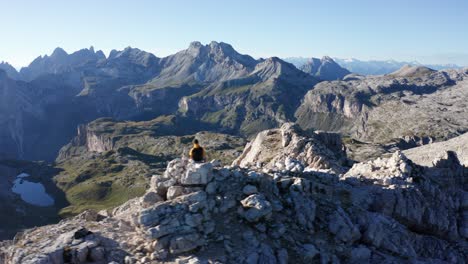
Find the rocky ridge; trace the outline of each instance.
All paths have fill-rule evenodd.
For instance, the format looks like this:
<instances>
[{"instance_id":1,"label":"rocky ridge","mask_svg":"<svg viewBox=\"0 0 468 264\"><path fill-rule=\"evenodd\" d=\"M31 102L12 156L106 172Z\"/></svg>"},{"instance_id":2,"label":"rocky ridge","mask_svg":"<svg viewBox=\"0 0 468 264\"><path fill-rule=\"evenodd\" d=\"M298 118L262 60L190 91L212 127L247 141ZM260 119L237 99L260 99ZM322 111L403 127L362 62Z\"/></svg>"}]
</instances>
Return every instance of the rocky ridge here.
<instances>
[{"instance_id":1,"label":"rocky ridge","mask_svg":"<svg viewBox=\"0 0 468 264\"><path fill-rule=\"evenodd\" d=\"M390 157L355 164L350 170L343 174L320 170L298 170L294 167L273 166L264 169L253 166L240 167L236 165L221 167L217 161L199 164L180 159L170 161L164 174L153 176L150 188L143 197L134 199L113 210L97 212L88 211L76 217L64 220L55 225L27 230L9 242L2 242L0 260L6 263L62 263L66 262L123 263L308 263L312 262L353 263L416 263L467 263L468 213L466 177L467 171L452 154L428 167L419 166L408 159L398 151ZM299 138L291 125L284 125L279 132L281 136L274 144L283 142L304 147L293 138ZM305 140L316 145L313 149L317 151L332 142L328 136ZM262 153L257 148L268 148L268 140L252 145L246 153ZM272 148L273 156L287 154ZM327 150L316 154L328 159Z\"/></svg>"},{"instance_id":2,"label":"rocky ridge","mask_svg":"<svg viewBox=\"0 0 468 264\"><path fill-rule=\"evenodd\" d=\"M306 94L302 103L295 113L298 123L305 129L321 129L329 131L339 131L349 136L366 142L385 143L391 140L407 136L424 138L431 137L436 140L445 140L463 133L468 130L468 124L465 117L466 113L465 101L467 97L468 87L466 80L467 70L434 71L424 67L406 67L391 75L346 79L342 81L321 82Z\"/></svg>"},{"instance_id":3,"label":"rocky ridge","mask_svg":"<svg viewBox=\"0 0 468 264\"><path fill-rule=\"evenodd\" d=\"M424 166L433 166L439 159L447 156L447 153L454 153L462 164L465 166L468 166L468 150L466 147L468 144L468 133L451 139L447 141L434 143L425 145L421 147L409 149L404 151L404 154L414 162L419 165Z\"/></svg>"},{"instance_id":4,"label":"rocky ridge","mask_svg":"<svg viewBox=\"0 0 468 264\"><path fill-rule=\"evenodd\" d=\"M69 54L64 50L60 48L56 48L51 55L40 56L30 63L30 65L21 69L19 75L21 80L29 81L33 80L42 75L49 74L56 74L71 71L75 68L83 66L89 63L95 63L106 58L105 57L104 52L100 51L95 52L93 46L88 49L83 49L70 54Z\"/></svg>"},{"instance_id":5,"label":"rocky ridge","mask_svg":"<svg viewBox=\"0 0 468 264\"><path fill-rule=\"evenodd\" d=\"M0 61L0 70L1 70L5 71L8 76L13 79L19 79L19 75L15 68L7 62L2 61L1 63Z\"/></svg>"}]
</instances>

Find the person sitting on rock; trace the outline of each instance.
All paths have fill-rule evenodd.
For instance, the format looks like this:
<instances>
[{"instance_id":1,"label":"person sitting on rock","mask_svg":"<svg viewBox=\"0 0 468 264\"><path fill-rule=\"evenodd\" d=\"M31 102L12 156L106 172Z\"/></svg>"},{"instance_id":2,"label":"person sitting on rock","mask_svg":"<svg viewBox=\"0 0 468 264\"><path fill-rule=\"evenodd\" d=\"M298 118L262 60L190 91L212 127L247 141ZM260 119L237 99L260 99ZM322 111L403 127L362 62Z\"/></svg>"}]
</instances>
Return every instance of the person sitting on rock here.
<instances>
[{"instance_id":1,"label":"person sitting on rock","mask_svg":"<svg viewBox=\"0 0 468 264\"><path fill-rule=\"evenodd\" d=\"M193 148L190 150L189 155L190 159L191 159L196 162L204 162L205 160L205 152L204 148L199 145L199 141L196 139L194 139L193 144Z\"/></svg>"}]
</instances>

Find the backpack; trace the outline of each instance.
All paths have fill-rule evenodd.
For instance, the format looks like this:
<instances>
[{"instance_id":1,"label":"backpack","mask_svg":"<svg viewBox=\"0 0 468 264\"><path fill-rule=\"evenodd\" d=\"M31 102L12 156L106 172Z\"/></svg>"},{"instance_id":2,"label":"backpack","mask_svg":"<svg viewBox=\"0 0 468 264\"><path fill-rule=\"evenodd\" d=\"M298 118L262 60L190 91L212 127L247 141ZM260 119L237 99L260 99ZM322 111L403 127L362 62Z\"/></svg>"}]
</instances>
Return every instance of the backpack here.
<instances>
[{"instance_id":1,"label":"backpack","mask_svg":"<svg viewBox=\"0 0 468 264\"><path fill-rule=\"evenodd\" d=\"M193 148L191 154L192 152L192 159L197 162L203 161L203 155L204 149L201 147L197 147L199 148Z\"/></svg>"}]
</instances>

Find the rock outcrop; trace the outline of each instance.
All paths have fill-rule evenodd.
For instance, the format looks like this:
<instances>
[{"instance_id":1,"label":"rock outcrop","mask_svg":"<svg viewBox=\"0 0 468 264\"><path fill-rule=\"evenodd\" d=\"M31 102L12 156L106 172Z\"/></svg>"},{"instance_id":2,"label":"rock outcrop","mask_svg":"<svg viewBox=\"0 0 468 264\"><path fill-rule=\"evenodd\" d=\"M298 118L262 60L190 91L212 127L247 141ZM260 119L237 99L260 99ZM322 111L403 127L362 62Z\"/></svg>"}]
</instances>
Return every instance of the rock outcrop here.
<instances>
[{"instance_id":1,"label":"rock outcrop","mask_svg":"<svg viewBox=\"0 0 468 264\"><path fill-rule=\"evenodd\" d=\"M304 135L304 132L296 125L292 123L286 123L278 129L267 130L259 133L255 139L248 144L241 155L233 163L242 167L250 167L254 166L265 169L283 170L295 172L301 172L305 170L329 170L340 173L344 171L343 165L344 165L345 154L339 134L317 131L310 137Z\"/></svg>"},{"instance_id":2,"label":"rock outcrop","mask_svg":"<svg viewBox=\"0 0 468 264\"><path fill-rule=\"evenodd\" d=\"M81 263L92 261L99 263L219 263L308 263L313 262L332 263L399 263L403 262L438 263L466 263L468 248L468 213L466 181L466 169L450 154L429 167L419 166L407 158L400 151L390 157L356 164L346 174L338 174L330 170L309 170L303 171L281 170L273 166L268 170L251 166L240 167L236 165L221 167L217 161L201 164L179 159L170 162L164 174L153 176L150 187L146 194L112 210L97 212L88 211L78 216L64 220L57 224L24 231L12 241L2 242L0 249L0 260L6 263ZM273 145L284 144L286 150L293 151L300 141L320 148L324 143L317 139L299 138L291 125L285 125L276 135ZM269 142L265 132L262 147ZM258 152L258 157L263 157L266 153ZM291 152L293 158L298 153ZM280 155L288 154L280 151Z\"/></svg>"},{"instance_id":3,"label":"rock outcrop","mask_svg":"<svg viewBox=\"0 0 468 264\"><path fill-rule=\"evenodd\" d=\"M468 132L462 135L449 140L444 142L438 142L429 144L419 147L406 150L404 154L408 157L414 162L422 166L433 166L436 161L442 157L446 156L449 151L455 153L461 164L468 167L468 148L466 147L468 144Z\"/></svg>"}]
</instances>

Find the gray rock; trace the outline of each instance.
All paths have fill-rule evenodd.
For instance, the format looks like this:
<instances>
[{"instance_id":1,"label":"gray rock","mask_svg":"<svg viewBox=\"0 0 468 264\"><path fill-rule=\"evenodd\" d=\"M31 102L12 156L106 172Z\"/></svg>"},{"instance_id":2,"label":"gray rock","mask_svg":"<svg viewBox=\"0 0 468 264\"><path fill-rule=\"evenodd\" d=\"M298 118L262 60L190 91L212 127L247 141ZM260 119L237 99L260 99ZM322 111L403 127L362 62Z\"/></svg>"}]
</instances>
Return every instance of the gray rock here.
<instances>
[{"instance_id":1,"label":"gray rock","mask_svg":"<svg viewBox=\"0 0 468 264\"><path fill-rule=\"evenodd\" d=\"M282 249L277 250L276 254L277 256L278 264L287 264L289 259L288 252L286 249L282 248Z\"/></svg>"},{"instance_id":2,"label":"gray rock","mask_svg":"<svg viewBox=\"0 0 468 264\"><path fill-rule=\"evenodd\" d=\"M105 249L102 247L95 247L90 250L90 257L92 261L96 262L101 261L105 259Z\"/></svg>"},{"instance_id":3,"label":"gray rock","mask_svg":"<svg viewBox=\"0 0 468 264\"><path fill-rule=\"evenodd\" d=\"M260 252L259 256L258 261L257 263L262 264L276 264L277 262L277 260L273 250L270 246L264 243L262 243L260 247Z\"/></svg>"},{"instance_id":4,"label":"gray rock","mask_svg":"<svg viewBox=\"0 0 468 264\"><path fill-rule=\"evenodd\" d=\"M205 185L212 180L213 176L212 170L213 166L211 163L192 163L187 166L187 170L186 172L182 177L180 181L182 185Z\"/></svg>"},{"instance_id":5,"label":"gray rock","mask_svg":"<svg viewBox=\"0 0 468 264\"><path fill-rule=\"evenodd\" d=\"M371 250L364 246L359 246L361 247L353 248L351 252L350 261L353 263L368 263L371 256Z\"/></svg>"},{"instance_id":6,"label":"gray rock","mask_svg":"<svg viewBox=\"0 0 468 264\"><path fill-rule=\"evenodd\" d=\"M259 261L259 255L258 253L254 251L247 255L246 260L245 258L245 263L250 264L257 264Z\"/></svg>"},{"instance_id":7,"label":"gray rock","mask_svg":"<svg viewBox=\"0 0 468 264\"><path fill-rule=\"evenodd\" d=\"M88 256L89 250L87 244L83 243L81 244L80 244L75 248L72 249L72 253L74 249L75 251L76 249L76 260L78 263L82 263L86 262Z\"/></svg>"},{"instance_id":8,"label":"gray rock","mask_svg":"<svg viewBox=\"0 0 468 264\"><path fill-rule=\"evenodd\" d=\"M321 141L319 136L305 136L296 125L289 123L285 123L278 129L274 129L261 132L257 136L244 150L243 154L232 163L244 167L254 164L259 163L266 164L262 167L266 169L292 171L296 173L301 173L306 167L310 169L317 170L330 169L336 172L343 172L344 170L337 158L344 155L341 149L337 152L330 149Z\"/></svg>"},{"instance_id":9,"label":"gray rock","mask_svg":"<svg viewBox=\"0 0 468 264\"><path fill-rule=\"evenodd\" d=\"M203 220L203 215L199 214L186 214L185 217L185 224L192 227L196 227L201 225Z\"/></svg>"},{"instance_id":10,"label":"gray rock","mask_svg":"<svg viewBox=\"0 0 468 264\"><path fill-rule=\"evenodd\" d=\"M336 239L340 240L344 242L353 242L357 240L361 237L358 227L353 224L351 220L343 209L340 206L330 218L329 224L328 224L330 232L335 235Z\"/></svg>"},{"instance_id":11,"label":"gray rock","mask_svg":"<svg viewBox=\"0 0 468 264\"><path fill-rule=\"evenodd\" d=\"M257 193L258 191L256 187L252 185L248 185L244 186L243 190L242 190L245 195L249 195Z\"/></svg>"},{"instance_id":12,"label":"gray rock","mask_svg":"<svg viewBox=\"0 0 468 264\"><path fill-rule=\"evenodd\" d=\"M215 194L217 189L217 185L216 182L211 182L209 183L208 183L205 189L205 191L209 194Z\"/></svg>"},{"instance_id":13,"label":"gray rock","mask_svg":"<svg viewBox=\"0 0 468 264\"><path fill-rule=\"evenodd\" d=\"M179 254L181 253L190 251L200 246L204 243L204 241L202 237L196 233L191 233L187 234L173 237L170 242L170 246L169 247L171 254Z\"/></svg>"},{"instance_id":14,"label":"gray rock","mask_svg":"<svg viewBox=\"0 0 468 264\"><path fill-rule=\"evenodd\" d=\"M244 212L244 216L248 222L255 222L259 220L261 218L268 215L272 212L272 207L269 201L267 201L265 197L263 195L259 194L253 194L241 201L242 206L248 210Z\"/></svg>"},{"instance_id":15,"label":"gray rock","mask_svg":"<svg viewBox=\"0 0 468 264\"><path fill-rule=\"evenodd\" d=\"M401 256L408 257L414 257L416 253L412 245L410 236L403 226L383 216L376 214L368 214L367 224L366 229L363 235L363 239L368 243L374 246L374 247L383 249L394 253Z\"/></svg>"},{"instance_id":16,"label":"gray rock","mask_svg":"<svg viewBox=\"0 0 468 264\"><path fill-rule=\"evenodd\" d=\"M316 212L316 205L313 199L308 195L298 192L292 189L290 193L295 211L295 219L302 227L313 231L314 229L313 223L314 223Z\"/></svg>"},{"instance_id":17,"label":"gray rock","mask_svg":"<svg viewBox=\"0 0 468 264\"><path fill-rule=\"evenodd\" d=\"M164 200L155 192L148 192L142 197L141 201L144 207L147 207L162 201Z\"/></svg>"},{"instance_id":18,"label":"gray rock","mask_svg":"<svg viewBox=\"0 0 468 264\"><path fill-rule=\"evenodd\" d=\"M170 200L174 199L180 196L185 194L185 190L184 187L180 186L170 186L167 190L167 199Z\"/></svg>"},{"instance_id":19,"label":"gray rock","mask_svg":"<svg viewBox=\"0 0 468 264\"><path fill-rule=\"evenodd\" d=\"M319 253L319 252L315 246L316 245L310 244L305 244L301 246L303 258L307 261L312 261Z\"/></svg>"}]
</instances>

